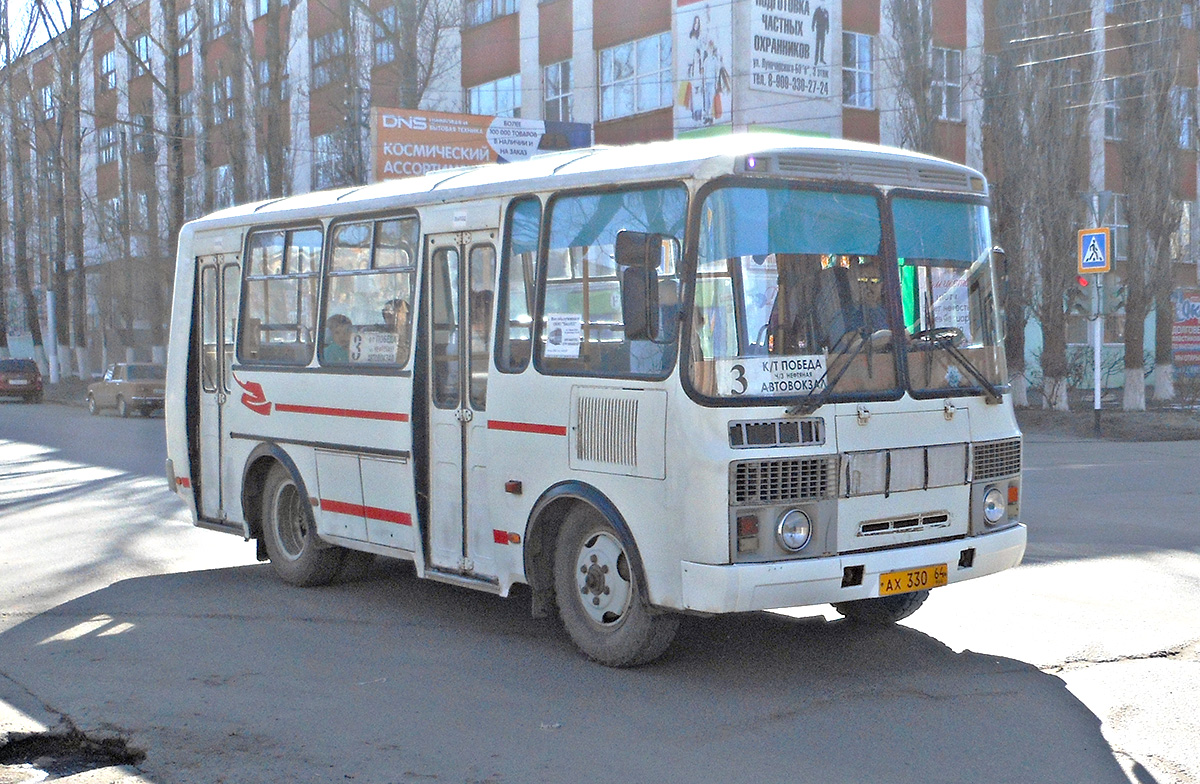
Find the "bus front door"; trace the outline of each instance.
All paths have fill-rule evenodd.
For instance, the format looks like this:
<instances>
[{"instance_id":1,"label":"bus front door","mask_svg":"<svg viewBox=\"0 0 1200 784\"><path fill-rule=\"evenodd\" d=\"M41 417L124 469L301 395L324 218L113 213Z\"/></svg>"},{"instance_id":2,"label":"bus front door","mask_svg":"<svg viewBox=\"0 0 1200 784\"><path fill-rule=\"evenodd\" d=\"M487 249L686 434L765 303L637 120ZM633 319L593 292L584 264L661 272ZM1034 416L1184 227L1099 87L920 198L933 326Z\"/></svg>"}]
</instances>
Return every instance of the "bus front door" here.
<instances>
[{"instance_id":1,"label":"bus front door","mask_svg":"<svg viewBox=\"0 0 1200 784\"><path fill-rule=\"evenodd\" d=\"M492 232L467 232L432 236L427 238L429 317L429 463L430 503L429 562L433 568L467 574L493 577L491 547L494 543L484 498L486 471L486 392L489 366L496 258Z\"/></svg>"},{"instance_id":2,"label":"bus front door","mask_svg":"<svg viewBox=\"0 0 1200 784\"><path fill-rule=\"evenodd\" d=\"M219 254L199 258L200 393L199 398L199 474L193 466L193 476L198 476L200 485L200 516L208 521L225 522L227 518L227 500L222 481L228 436L224 421L232 385L231 371L236 335L236 320L241 280L240 267L235 254Z\"/></svg>"}]
</instances>

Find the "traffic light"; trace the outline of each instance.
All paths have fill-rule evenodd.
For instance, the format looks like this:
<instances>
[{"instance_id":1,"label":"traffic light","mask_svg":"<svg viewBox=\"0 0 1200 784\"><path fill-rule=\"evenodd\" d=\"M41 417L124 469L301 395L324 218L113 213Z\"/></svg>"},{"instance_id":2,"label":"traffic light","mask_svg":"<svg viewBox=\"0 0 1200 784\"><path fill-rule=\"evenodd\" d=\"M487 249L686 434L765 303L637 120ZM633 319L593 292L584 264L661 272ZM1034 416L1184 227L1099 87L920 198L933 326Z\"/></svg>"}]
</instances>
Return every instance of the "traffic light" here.
<instances>
[{"instance_id":1,"label":"traffic light","mask_svg":"<svg viewBox=\"0 0 1200 784\"><path fill-rule=\"evenodd\" d=\"M1084 315L1090 315L1092 311L1092 282L1087 276L1077 275L1075 282L1069 289L1067 294L1068 300L1068 313Z\"/></svg>"}]
</instances>

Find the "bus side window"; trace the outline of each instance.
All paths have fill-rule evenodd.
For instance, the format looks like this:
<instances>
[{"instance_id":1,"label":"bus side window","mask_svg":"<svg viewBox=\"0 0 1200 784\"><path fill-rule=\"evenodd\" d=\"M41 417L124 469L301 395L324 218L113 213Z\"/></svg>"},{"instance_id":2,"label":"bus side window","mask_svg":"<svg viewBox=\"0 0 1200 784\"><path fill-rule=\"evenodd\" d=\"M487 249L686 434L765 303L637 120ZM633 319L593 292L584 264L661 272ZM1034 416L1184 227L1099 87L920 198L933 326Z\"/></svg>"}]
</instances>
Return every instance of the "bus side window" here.
<instances>
[{"instance_id":1,"label":"bus side window","mask_svg":"<svg viewBox=\"0 0 1200 784\"><path fill-rule=\"evenodd\" d=\"M509 210L505 231L505 242L497 306L499 310L496 361L497 368L504 373L520 373L528 366L531 356L533 322L532 317L536 275L538 240L541 222L541 206L538 198L524 198L513 202Z\"/></svg>"},{"instance_id":2,"label":"bus side window","mask_svg":"<svg viewBox=\"0 0 1200 784\"><path fill-rule=\"evenodd\" d=\"M251 328L244 329L239 354L241 361L296 365L307 365L312 356L316 322L316 298L322 238L322 229L314 228L256 232L250 236L246 277L245 297L242 304L242 322Z\"/></svg>"}]
</instances>

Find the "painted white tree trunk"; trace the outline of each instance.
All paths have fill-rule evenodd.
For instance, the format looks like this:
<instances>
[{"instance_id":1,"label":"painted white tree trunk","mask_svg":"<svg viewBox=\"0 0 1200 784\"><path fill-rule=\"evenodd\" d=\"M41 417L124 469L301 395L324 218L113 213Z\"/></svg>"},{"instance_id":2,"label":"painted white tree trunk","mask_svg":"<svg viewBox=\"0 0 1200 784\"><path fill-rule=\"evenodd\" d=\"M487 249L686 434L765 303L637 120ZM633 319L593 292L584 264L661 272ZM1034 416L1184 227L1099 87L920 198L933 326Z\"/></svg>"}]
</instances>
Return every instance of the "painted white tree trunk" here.
<instances>
[{"instance_id":1,"label":"painted white tree trunk","mask_svg":"<svg viewBox=\"0 0 1200 784\"><path fill-rule=\"evenodd\" d=\"M1131 369L1125 368L1125 376L1123 409L1127 411L1142 411L1146 410L1145 381L1142 368Z\"/></svg>"},{"instance_id":2,"label":"painted white tree trunk","mask_svg":"<svg viewBox=\"0 0 1200 784\"><path fill-rule=\"evenodd\" d=\"M39 371L45 376L49 376L49 368L45 351L44 346L34 346L33 351L33 358L39 368Z\"/></svg>"},{"instance_id":3,"label":"painted white tree trunk","mask_svg":"<svg viewBox=\"0 0 1200 784\"><path fill-rule=\"evenodd\" d=\"M1153 379L1154 390L1153 399L1157 401L1164 401L1173 400L1175 397L1173 364L1159 364L1155 367Z\"/></svg>"},{"instance_id":4,"label":"painted white tree trunk","mask_svg":"<svg viewBox=\"0 0 1200 784\"><path fill-rule=\"evenodd\" d=\"M1044 397L1044 408L1060 411L1069 411L1069 405L1067 392L1068 383L1066 378L1045 377L1043 389Z\"/></svg>"},{"instance_id":5,"label":"painted white tree trunk","mask_svg":"<svg viewBox=\"0 0 1200 784\"><path fill-rule=\"evenodd\" d=\"M1010 377L1010 382L1013 405L1017 407L1028 407L1028 381L1023 372L1018 372Z\"/></svg>"},{"instance_id":6,"label":"painted white tree trunk","mask_svg":"<svg viewBox=\"0 0 1200 784\"><path fill-rule=\"evenodd\" d=\"M88 352L86 348L77 346L75 350L76 361L79 377L84 380L90 380L90 369L88 365Z\"/></svg>"}]
</instances>

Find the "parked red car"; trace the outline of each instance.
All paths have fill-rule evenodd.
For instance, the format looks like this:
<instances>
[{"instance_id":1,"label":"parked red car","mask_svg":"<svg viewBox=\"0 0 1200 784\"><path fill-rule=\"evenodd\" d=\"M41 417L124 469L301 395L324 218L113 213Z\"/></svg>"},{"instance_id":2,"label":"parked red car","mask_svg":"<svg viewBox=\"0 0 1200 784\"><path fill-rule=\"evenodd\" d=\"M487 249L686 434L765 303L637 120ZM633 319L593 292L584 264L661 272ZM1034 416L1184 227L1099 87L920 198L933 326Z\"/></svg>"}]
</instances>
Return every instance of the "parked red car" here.
<instances>
[{"instance_id":1,"label":"parked red car","mask_svg":"<svg viewBox=\"0 0 1200 784\"><path fill-rule=\"evenodd\" d=\"M30 359L0 359L0 396L20 396L27 402L41 402L43 395L43 382L41 374L35 362Z\"/></svg>"}]
</instances>

